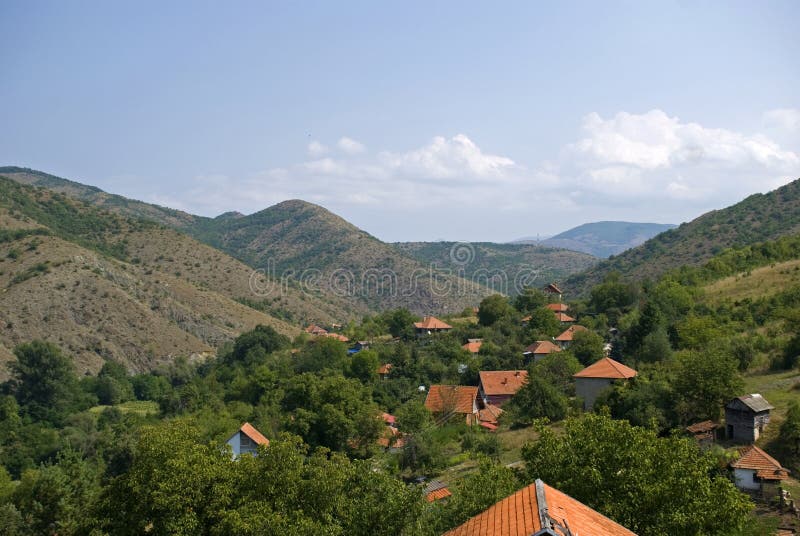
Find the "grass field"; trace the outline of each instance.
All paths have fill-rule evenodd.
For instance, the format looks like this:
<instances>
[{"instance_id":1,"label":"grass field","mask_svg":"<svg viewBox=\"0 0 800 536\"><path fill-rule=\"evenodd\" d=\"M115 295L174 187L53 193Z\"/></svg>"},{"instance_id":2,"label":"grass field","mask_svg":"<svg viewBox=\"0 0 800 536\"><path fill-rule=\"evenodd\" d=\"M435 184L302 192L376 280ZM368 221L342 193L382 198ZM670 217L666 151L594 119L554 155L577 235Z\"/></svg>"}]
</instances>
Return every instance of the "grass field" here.
<instances>
[{"instance_id":1,"label":"grass field","mask_svg":"<svg viewBox=\"0 0 800 536\"><path fill-rule=\"evenodd\" d=\"M160 413L158 403L151 401L129 401L114 406L102 405L95 406L89 409L90 412L95 413L100 413L107 408L114 407L118 409L123 413L134 413L144 417Z\"/></svg>"},{"instance_id":2,"label":"grass field","mask_svg":"<svg viewBox=\"0 0 800 536\"><path fill-rule=\"evenodd\" d=\"M800 284L800 260L792 260L758 268L750 271L725 278L710 284L704 287L705 293L709 303L719 303L726 300L738 301L749 298L754 299L764 297L786 289L793 285Z\"/></svg>"}]
</instances>

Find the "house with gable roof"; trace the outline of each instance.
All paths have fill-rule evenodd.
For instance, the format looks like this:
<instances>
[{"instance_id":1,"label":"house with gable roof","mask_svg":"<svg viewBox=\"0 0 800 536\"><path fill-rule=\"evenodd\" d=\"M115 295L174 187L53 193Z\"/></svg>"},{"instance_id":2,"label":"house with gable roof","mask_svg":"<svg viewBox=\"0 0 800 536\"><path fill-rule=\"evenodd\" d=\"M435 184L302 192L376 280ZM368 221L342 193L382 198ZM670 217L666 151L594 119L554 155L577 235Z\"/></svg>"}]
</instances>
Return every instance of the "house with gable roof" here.
<instances>
[{"instance_id":1,"label":"house with gable roof","mask_svg":"<svg viewBox=\"0 0 800 536\"><path fill-rule=\"evenodd\" d=\"M434 384L429 387L424 406L435 415L438 422L444 422L455 416L462 416L468 425L477 424L478 420L478 387L473 386L445 385Z\"/></svg>"},{"instance_id":2,"label":"house with gable roof","mask_svg":"<svg viewBox=\"0 0 800 536\"><path fill-rule=\"evenodd\" d=\"M638 372L633 369L608 357L604 357L593 364L573 375L576 382L576 395L583 399L584 409L588 410L592 409L594 403L599 394L605 389L613 385L614 382L627 380L636 376Z\"/></svg>"},{"instance_id":3,"label":"house with gable roof","mask_svg":"<svg viewBox=\"0 0 800 536\"><path fill-rule=\"evenodd\" d=\"M234 460L238 458L243 454L257 455L258 446L263 445L269 446L269 440L254 427L250 423L245 422L238 431L233 434L225 443L232 448L232 456Z\"/></svg>"},{"instance_id":4,"label":"house with gable roof","mask_svg":"<svg viewBox=\"0 0 800 536\"><path fill-rule=\"evenodd\" d=\"M469 341L463 345L461 347L471 353L476 354L479 352L483 342L483 338L472 338L467 340Z\"/></svg>"},{"instance_id":5,"label":"house with gable roof","mask_svg":"<svg viewBox=\"0 0 800 536\"><path fill-rule=\"evenodd\" d=\"M503 499L459 526L447 532L442 536L637 536L633 532L582 503L537 479L534 483Z\"/></svg>"},{"instance_id":6,"label":"house with gable roof","mask_svg":"<svg viewBox=\"0 0 800 536\"><path fill-rule=\"evenodd\" d=\"M728 402L725 407L726 435L729 439L753 444L763 432L770 420L770 411L775 408L761 395L756 393L737 397Z\"/></svg>"},{"instance_id":7,"label":"house with gable roof","mask_svg":"<svg viewBox=\"0 0 800 536\"><path fill-rule=\"evenodd\" d=\"M509 370L505 371L479 371L479 394L485 406L486 405L501 406L513 397L516 393L524 384L527 380L528 376L528 370Z\"/></svg>"},{"instance_id":8,"label":"house with gable roof","mask_svg":"<svg viewBox=\"0 0 800 536\"><path fill-rule=\"evenodd\" d=\"M739 458L728 465L733 472L734 480L737 487L746 491L758 491L767 496L777 495L777 486L788 477L789 471L782 467L780 463L760 448L754 445L739 448Z\"/></svg>"},{"instance_id":9,"label":"house with gable roof","mask_svg":"<svg viewBox=\"0 0 800 536\"><path fill-rule=\"evenodd\" d=\"M588 328L580 325L575 324L568 327L567 329L554 339L557 344L563 349L568 348L572 341L575 333L581 331L588 331Z\"/></svg>"},{"instance_id":10,"label":"house with gable roof","mask_svg":"<svg viewBox=\"0 0 800 536\"><path fill-rule=\"evenodd\" d=\"M562 350L560 346L548 340L535 341L535 342L523 350L523 355L526 359L532 357L533 361L537 361L552 353L559 352Z\"/></svg>"},{"instance_id":11,"label":"house with gable roof","mask_svg":"<svg viewBox=\"0 0 800 536\"><path fill-rule=\"evenodd\" d=\"M421 322L414 322L415 333L419 336L429 335L435 333L441 333L446 332L452 329L452 326L432 316L425 316Z\"/></svg>"}]
</instances>

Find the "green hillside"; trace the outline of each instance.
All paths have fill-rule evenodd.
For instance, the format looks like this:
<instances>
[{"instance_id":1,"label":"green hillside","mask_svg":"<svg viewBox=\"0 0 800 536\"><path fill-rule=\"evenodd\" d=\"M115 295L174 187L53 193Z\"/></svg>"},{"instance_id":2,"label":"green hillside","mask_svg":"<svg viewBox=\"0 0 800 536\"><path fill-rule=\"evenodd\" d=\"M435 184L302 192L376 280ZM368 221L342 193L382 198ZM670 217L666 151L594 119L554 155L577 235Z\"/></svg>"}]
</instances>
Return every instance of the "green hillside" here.
<instances>
[{"instance_id":1,"label":"green hillside","mask_svg":"<svg viewBox=\"0 0 800 536\"><path fill-rule=\"evenodd\" d=\"M555 281L562 281L568 276L586 269L596 264L599 260L587 254L569 250L530 244L504 244L484 242L467 243L451 242L402 242L393 244L398 249L414 257L424 265L451 270L473 281L484 281L498 291L509 294L517 294L523 286L538 286Z\"/></svg>"},{"instance_id":2,"label":"green hillside","mask_svg":"<svg viewBox=\"0 0 800 536\"><path fill-rule=\"evenodd\" d=\"M694 266L701 264L726 248L775 239L782 236L800 232L800 181L795 181L766 194L755 194L736 204L724 209L709 212L689 222L655 236L641 245L600 263L583 273L570 277L565 285L583 294L611 272L620 272L623 276L638 280L657 277L669 270L683 265Z\"/></svg>"}]
</instances>

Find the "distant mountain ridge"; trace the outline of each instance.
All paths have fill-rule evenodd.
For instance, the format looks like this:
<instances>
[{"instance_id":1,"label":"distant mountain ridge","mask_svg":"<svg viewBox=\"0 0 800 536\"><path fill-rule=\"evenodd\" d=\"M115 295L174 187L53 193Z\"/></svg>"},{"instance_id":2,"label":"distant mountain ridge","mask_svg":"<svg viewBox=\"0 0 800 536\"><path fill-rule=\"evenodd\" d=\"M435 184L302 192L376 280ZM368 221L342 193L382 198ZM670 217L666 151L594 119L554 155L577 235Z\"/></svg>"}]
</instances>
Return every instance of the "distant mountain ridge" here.
<instances>
[{"instance_id":1,"label":"distant mountain ridge","mask_svg":"<svg viewBox=\"0 0 800 536\"><path fill-rule=\"evenodd\" d=\"M800 232L800 178L766 194L755 194L727 208L711 211L689 222L659 234L644 243L613 258L604 261L582 273L571 276L564 284L584 294L608 274L615 271L634 279L655 278L674 268L684 265L693 266L701 264L726 248L753 244Z\"/></svg>"},{"instance_id":2,"label":"distant mountain ridge","mask_svg":"<svg viewBox=\"0 0 800 536\"><path fill-rule=\"evenodd\" d=\"M600 221L598 222L586 223L570 229L552 237L539 241L534 241L530 239L521 239L513 243L534 243L555 248L563 248L586 253L601 258L607 258L639 245L657 234L676 227L674 224L644 223L617 221Z\"/></svg>"}]
</instances>

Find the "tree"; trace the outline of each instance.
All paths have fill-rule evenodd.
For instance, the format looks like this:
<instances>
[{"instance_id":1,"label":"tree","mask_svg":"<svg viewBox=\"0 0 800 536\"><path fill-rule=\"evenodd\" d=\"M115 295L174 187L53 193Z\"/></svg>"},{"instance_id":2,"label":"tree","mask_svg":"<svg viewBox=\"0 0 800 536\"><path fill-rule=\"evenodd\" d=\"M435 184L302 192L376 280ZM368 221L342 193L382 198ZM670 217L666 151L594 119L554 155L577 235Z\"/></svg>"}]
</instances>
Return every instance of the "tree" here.
<instances>
[{"instance_id":1,"label":"tree","mask_svg":"<svg viewBox=\"0 0 800 536\"><path fill-rule=\"evenodd\" d=\"M362 350L351 357L347 372L348 376L359 380L365 384L372 384L377 377L377 370L380 365L378 355L375 351L369 350Z\"/></svg>"},{"instance_id":2,"label":"tree","mask_svg":"<svg viewBox=\"0 0 800 536\"><path fill-rule=\"evenodd\" d=\"M405 432L411 434L417 433L429 427L434 422L430 412L420 400L411 399L398 408L395 413L399 427Z\"/></svg>"},{"instance_id":3,"label":"tree","mask_svg":"<svg viewBox=\"0 0 800 536\"><path fill-rule=\"evenodd\" d=\"M589 307L596 313L604 313L608 316L613 325L622 313L635 304L638 298L638 290L635 285L623 282L618 272L610 272L601 284L595 286L591 291L589 303Z\"/></svg>"},{"instance_id":4,"label":"tree","mask_svg":"<svg viewBox=\"0 0 800 536\"><path fill-rule=\"evenodd\" d=\"M554 313L549 309L542 307L532 311L529 316L528 325L527 329L530 336L535 339L544 338L548 338L559 334L563 329L561 324Z\"/></svg>"},{"instance_id":5,"label":"tree","mask_svg":"<svg viewBox=\"0 0 800 536\"><path fill-rule=\"evenodd\" d=\"M390 334L394 337L399 337L405 339L412 338L414 334L413 323L419 319L405 308L401 308L385 313L385 322Z\"/></svg>"},{"instance_id":6,"label":"tree","mask_svg":"<svg viewBox=\"0 0 800 536\"><path fill-rule=\"evenodd\" d=\"M10 363L12 378L11 388L24 413L28 415L34 420L58 424L72 410L76 409L81 401L77 377L71 360L62 354L60 349L52 343L36 341L15 347L14 352L17 359Z\"/></svg>"},{"instance_id":7,"label":"tree","mask_svg":"<svg viewBox=\"0 0 800 536\"><path fill-rule=\"evenodd\" d=\"M726 402L741 392L743 388L743 382L738 371L738 364L734 358L720 349L707 349L703 351L682 351L677 354L677 367L674 388L677 398L675 406L684 423L701 420L718 418Z\"/></svg>"},{"instance_id":8,"label":"tree","mask_svg":"<svg viewBox=\"0 0 800 536\"><path fill-rule=\"evenodd\" d=\"M602 337L592 331L576 331L573 335L573 340L570 346L571 353L584 365L589 365L602 358L604 354L604 342Z\"/></svg>"},{"instance_id":9,"label":"tree","mask_svg":"<svg viewBox=\"0 0 800 536\"><path fill-rule=\"evenodd\" d=\"M779 436L779 443L787 449L792 461L796 463L797 459L800 455L800 404L797 400L790 402L785 421L781 424Z\"/></svg>"},{"instance_id":10,"label":"tree","mask_svg":"<svg viewBox=\"0 0 800 536\"><path fill-rule=\"evenodd\" d=\"M499 294L495 294L487 297L482 300L479 306L478 315L478 320L481 325L486 326L491 326L503 318L511 317L514 313L514 309L510 304L507 298Z\"/></svg>"},{"instance_id":11,"label":"tree","mask_svg":"<svg viewBox=\"0 0 800 536\"><path fill-rule=\"evenodd\" d=\"M529 377L540 377L568 397L574 396L575 392L573 375L583 368L580 362L568 351L563 351L549 354L531 364L529 368Z\"/></svg>"},{"instance_id":12,"label":"tree","mask_svg":"<svg viewBox=\"0 0 800 536\"><path fill-rule=\"evenodd\" d=\"M543 292L537 288L533 287L525 287L513 300L514 307L522 314L528 314L537 309L544 307L547 302Z\"/></svg>"},{"instance_id":13,"label":"tree","mask_svg":"<svg viewBox=\"0 0 800 536\"><path fill-rule=\"evenodd\" d=\"M529 374L528 379L507 405L510 410L515 422L528 425L537 419L546 418L552 421L560 421L567 415L568 401L565 395L549 382L541 377Z\"/></svg>"},{"instance_id":14,"label":"tree","mask_svg":"<svg viewBox=\"0 0 800 536\"><path fill-rule=\"evenodd\" d=\"M248 364L261 363L267 355L283 348L288 347L290 340L286 337L276 332L273 328L259 324L253 330L243 333L235 339L233 349L229 357L230 361Z\"/></svg>"},{"instance_id":15,"label":"tree","mask_svg":"<svg viewBox=\"0 0 800 536\"><path fill-rule=\"evenodd\" d=\"M580 418L567 420L563 434L557 434L548 427L541 426L539 439L522 448L529 480L540 478L552 486L606 515L642 536L669 534L728 534L742 528L747 523L752 504L746 495L739 492L718 466L717 460L709 453L701 451L691 439L675 436L661 438L654 429L635 427L624 421L615 421L606 415L586 414Z\"/></svg>"},{"instance_id":16,"label":"tree","mask_svg":"<svg viewBox=\"0 0 800 536\"><path fill-rule=\"evenodd\" d=\"M663 326L658 326L644 337L638 357L641 361L650 363L666 361L672 356L672 350L668 334L666 330Z\"/></svg>"}]
</instances>

